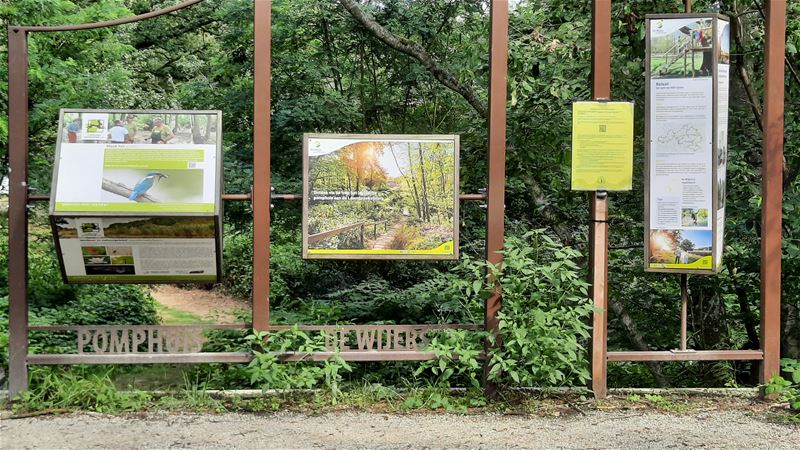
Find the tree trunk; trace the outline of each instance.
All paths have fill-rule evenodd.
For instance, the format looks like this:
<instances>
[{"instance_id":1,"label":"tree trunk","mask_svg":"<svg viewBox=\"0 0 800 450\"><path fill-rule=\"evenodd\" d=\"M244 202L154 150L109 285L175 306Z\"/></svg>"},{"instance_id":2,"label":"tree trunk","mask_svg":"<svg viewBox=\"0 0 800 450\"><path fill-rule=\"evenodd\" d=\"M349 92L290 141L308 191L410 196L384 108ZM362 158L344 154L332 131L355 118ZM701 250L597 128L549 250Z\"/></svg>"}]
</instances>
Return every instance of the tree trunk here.
<instances>
[{"instance_id":1,"label":"tree trunk","mask_svg":"<svg viewBox=\"0 0 800 450\"><path fill-rule=\"evenodd\" d=\"M354 0L339 0L343 7L363 26L382 42L398 51L412 57L421 63L439 82L460 95L483 117L487 117L487 111L486 106L469 86L460 83L451 73L440 66L435 62L433 56L420 46L411 40L394 35L368 15L361 10Z\"/></svg>"},{"instance_id":2,"label":"tree trunk","mask_svg":"<svg viewBox=\"0 0 800 450\"><path fill-rule=\"evenodd\" d=\"M422 150L422 144L418 142L418 150L420 161L421 182L422 188L423 209L424 219L426 222L430 222L430 211L428 194L427 189L427 179L426 175L423 155Z\"/></svg>"},{"instance_id":3,"label":"tree trunk","mask_svg":"<svg viewBox=\"0 0 800 450\"><path fill-rule=\"evenodd\" d=\"M411 184L413 188L413 194L417 211L417 217L424 221L422 206L418 192L417 187L415 174L413 168L413 163L411 150L409 144L407 144L408 155L409 165L409 170L411 177Z\"/></svg>"},{"instance_id":4,"label":"tree trunk","mask_svg":"<svg viewBox=\"0 0 800 450\"><path fill-rule=\"evenodd\" d=\"M194 115L190 115L191 120L192 140L193 144L202 144L207 141L201 133L201 129L198 116Z\"/></svg>"},{"instance_id":5,"label":"tree trunk","mask_svg":"<svg viewBox=\"0 0 800 450\"><path fill-rule=\"evenodd\" d=\"M630 341L635 346L638 351L651 351L652 349L646 344L644 339L638 328L631 318L625 310L623 304L611 296L608 299L610 309L619 317L626 331ZM650 361L644 363L653 376L657 384L661 387L670 387L670 381L661 371L658 363Z\"/></svg>"}]
</instances>

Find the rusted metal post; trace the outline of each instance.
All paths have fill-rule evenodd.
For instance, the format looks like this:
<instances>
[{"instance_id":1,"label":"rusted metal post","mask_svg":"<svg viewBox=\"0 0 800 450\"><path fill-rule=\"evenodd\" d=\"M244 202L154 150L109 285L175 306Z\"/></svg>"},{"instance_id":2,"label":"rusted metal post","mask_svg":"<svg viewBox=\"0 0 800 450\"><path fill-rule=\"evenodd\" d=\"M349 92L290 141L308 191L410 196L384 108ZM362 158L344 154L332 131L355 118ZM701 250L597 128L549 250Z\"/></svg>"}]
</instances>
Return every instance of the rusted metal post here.
<instances>
[{"instance_id":1,"label":"rusted metal post","mask_svg":"<svg viewBox=\"0 0 800 450\"><path fill-rule=\"evenodd\" d=\"M688 274L680 274L681 292L681 327L680 334L681 332L680 351L687 351L687 332L688 288Z\"/></svg>"},{"instance_id":2,"label":"rusted metal post","mask_svg":"<svg viewBox=\"0 0 800 450\"><path fill-rule=\"evenodd\" d=\"M592 379L591 388L596 399L607 397L607 318L608 302L607 283L608 261L608 195L604 192L592 192L590 196L591 222L589 226L589 273L590 295L597 310L593 315L591 347L592 353L590 362ZM611 30L611 0L596 0L592 7L592 93L595 100L610 100Z\"/></svg>"},{"instance_id":3,"label":"rusted metal post","mask_svg":"<svg viewBox=\"0 0 800 450\"><path fill-rule=\"evenodd\" d=\"M783 152L784 126L784 91L785 87L784 72L786 14L786 2L781 0L766 1L766 36L765 55L764 98L762 118L763 127L762 172L761 283L761 324L760 331L761 345L764 355L760 373L760 383L767 383L772 376L779 374L780 346L781 270Z\"/></svg>"},{"instance_id":4,"label":"rusted metal post","mask_svg":"<svg viewBox=\"0 0 800 450\"><path fill-rule=\"evenodd\" d=\"M252 305L253 329L266 330L269 324L269 292L270 288L269 275L270 243L270 203L271 199L270 184L270 120L271 98L271 0L255 0L254 21L254 72L253 189L252 197L253 221L253 292Z\"/></svg>"},{"instance_id":5,"label":"rusted metal post","mask_svg":"<svg viewBox=\"0 0 800 450\"><path fill-rule=\"evenodd\" d=\"M508 0L492 0L490 7L490 27L488 135L488 173L486 256L488 262L497 265L501 263L503 258L501 253L504 243L504 212L506 140L507 74L508 28ZM497 315L501 307L501 294L498 289L485 302L485 328L497 334L499 325ZM493 395L495 388L494 384L485 382L484 387L488 395ZM488 374L488 364L486 364L484 374Z\"/></svg>"},{"instance_id":6,"label":"rusted metal post","mask_svg":"<svg viewBox=\"0 0 800 450\"><path fill-rule=\"evenodd\" d=\"M27 389L28 317L28 254L28 208L28 80L27 31L10 26L8 30L9 134L9 208L8 212L9 244L8 274L9 284L9 397L13 398Z\"/></svg>"}]
</instances>

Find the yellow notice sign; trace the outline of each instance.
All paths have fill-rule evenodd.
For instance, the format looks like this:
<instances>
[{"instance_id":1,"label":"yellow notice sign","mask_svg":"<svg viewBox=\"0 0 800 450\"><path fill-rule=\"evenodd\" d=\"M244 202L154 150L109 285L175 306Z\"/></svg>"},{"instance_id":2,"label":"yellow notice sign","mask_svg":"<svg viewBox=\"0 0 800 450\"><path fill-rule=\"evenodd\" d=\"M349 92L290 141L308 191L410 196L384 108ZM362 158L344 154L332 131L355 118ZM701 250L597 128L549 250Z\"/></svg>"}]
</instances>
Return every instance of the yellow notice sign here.
<instances>
[{"instance_id":1,"label":"yellow notice sign","mask_svg":"<svg viewBox=\"0 0 800 450\"><path fill-rule=\"evenodd\" d=\"M600 190L615 191L632 190L633 136L633 102L605 102L587 101L573 103L572 152L572 169L571 186L572 190L584 190L593 191Z\"/></svg>"}]
</instances>

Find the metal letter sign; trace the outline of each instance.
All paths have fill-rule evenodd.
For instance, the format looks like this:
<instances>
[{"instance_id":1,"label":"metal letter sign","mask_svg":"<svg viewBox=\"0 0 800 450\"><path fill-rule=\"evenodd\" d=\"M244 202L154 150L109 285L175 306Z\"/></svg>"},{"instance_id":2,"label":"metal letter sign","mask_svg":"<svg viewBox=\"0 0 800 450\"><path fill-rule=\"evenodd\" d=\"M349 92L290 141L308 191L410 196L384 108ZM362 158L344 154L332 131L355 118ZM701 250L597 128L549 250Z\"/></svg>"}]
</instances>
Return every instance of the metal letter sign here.
<instances>
[{"instance_id":1,"label":"metal letter sign","mask_svg":"<svg viewBox=\"0 0 800 450\"><path fill-rule=\"evenodd\" d=\"M217 111L122 111L62 110L59 119L56 158L50 207L51 220L64 279L69 283L148 282L217 282L220 274L220 189L221 113Z\"/></svg>"},{"instance_id":2,"label":"metal letter sign","mask_svg":"<svg viewBox=\"0 0 800 450\"><path fill-rule=\"evenodd\" d=\"M646 128L645 264L646 271L703 274L717 273L721 266L724 227L727 148L727 121L729 66L729 24L727 18L714 14L647 15Z\"/></svg>"}]
</instances>

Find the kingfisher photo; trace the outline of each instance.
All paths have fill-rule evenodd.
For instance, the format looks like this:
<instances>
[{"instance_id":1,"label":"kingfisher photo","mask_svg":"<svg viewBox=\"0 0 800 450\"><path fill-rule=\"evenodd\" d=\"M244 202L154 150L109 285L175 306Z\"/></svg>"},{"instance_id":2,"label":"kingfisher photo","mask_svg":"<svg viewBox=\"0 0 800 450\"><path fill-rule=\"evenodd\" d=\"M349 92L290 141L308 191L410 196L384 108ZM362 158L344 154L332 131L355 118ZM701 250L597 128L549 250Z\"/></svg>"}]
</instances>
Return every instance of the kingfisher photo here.
<instances>
[{"instance_id":1,"label":"kingfisher photo","mask_svg":"<svg viewBox=\"0 0 800 450\"><path fill-rule=\"evenodd\" d=\"M182 203L193 203L202 201L203 189L203 171L198 169L173 170L124 169L120 168L104 168L102 181L103 201L116 202L165 203L177 202Z\"/></svg>"}]
</instances>

